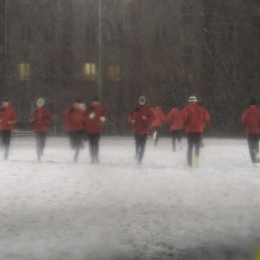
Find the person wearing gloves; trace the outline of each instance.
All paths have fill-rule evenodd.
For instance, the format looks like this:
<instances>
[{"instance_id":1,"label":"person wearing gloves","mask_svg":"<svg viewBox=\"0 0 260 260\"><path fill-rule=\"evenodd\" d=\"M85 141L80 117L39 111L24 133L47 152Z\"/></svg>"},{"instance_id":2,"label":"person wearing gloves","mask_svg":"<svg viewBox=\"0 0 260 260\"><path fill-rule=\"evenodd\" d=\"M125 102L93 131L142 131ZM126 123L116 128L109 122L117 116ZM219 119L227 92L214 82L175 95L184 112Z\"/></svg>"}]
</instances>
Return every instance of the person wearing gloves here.
<instances>
[{"instance_id":1,"label":"person wearing gloves","mask_svg":"<svg viewBox=\"0 0 260 260\"><path fill-rule=\"evenodd\" d=\"M0 131L2 134L2 141L4 148L4 160L7 160L9 155L10 144L11 140L11 131L16 123L17 121L17 119L15 111L12 107L9 106L9 100L6 98L4 98L3 101L2 106L0 109Z\"/></svg>"},{"instance_id":2,"label":"person wearing gloves","mask_svg":"<svg viewBox=\"0 0 260 260\"><path fill-rule=\"evenodd\" d=\"M106 119L106 113L104 108L100 105L99 100L100 102L99 96L94 96L90 105L86 110L85 118L85 122L86 132L88 137L89 143L91 161L92 165L94 163L99 163L99 145L100 137L102 129L102 123L104 123Z\"/></svg>"},{"instance_id":3,"label":"person wearing gloves","mask_svg":"<svg viewBox=\"0 0 260 260\"><path fill-rule=\"evenodd\" d=\"M176 138L180 144L180 149L182 149L181 142L181 135L183 126L182 113L178 108L174 108L168 113L167 118L167 122L170 126L171 133L172 137L172 142L173 150L175 153L176 149Z\"/></svg>"},{"instance_id":4,"label":"person wearing gloves","mask_svg":"<svg viewBox=\"0 0 260 260\"><path fill-rule=\"evenodd\" d=\"M52 122L52 116L50 112L44 107L45 103L44 99L40 97L37 101L37 107L33 113L30 117L30 121L33 125L34 131L36 135L36 151L38 162L41 162L41 156L43 156L45 146L46 142L46 137Z\"/></svg>"},{"instance_id":5,"label":"person wearing gloves","mask_svg":"<svg viewBox=\"0 0 260 260\"><path fill-rule=\"evenodd\" d=\"M155 141L154 145L157 146L162 125L166 122L166 116L164 114L162 110L159 106L154 107L156 108L152 108L152 112L154 113L154 120L152 121L151 128L151 133Z\"/></svg>"},{"instance_id":6,"label":"person wearing gloves","mask_svg":"<svg viewBox=\"0 0 260 260\"><path fill-rule=\"evenodd\" d=\"M68 108L65 112L65 118L66 128L68 132L70 141L71 148L75 150L74 158L74 162L77 162L79 154L80 148L83 148L83 136L84 126L85 112L80 106L81 103L79 99L76 99L73 104L73 105Z\"/></svg>"},{"instance_id":7,"label":"person wearing gloves","mask_svg":"<svg viewBox=\"0 0 260 260\"><path fill-rule=\"evenodd\" d=\"M258 106L257 107L257 102L254 98L254 100L251 100L249 108L247 108L244 112L242 116L241 122L246 128L246 132L248 144L249 152L251 159L252 162L256 167L258 162L259 164L260 158L259 151L259 147L260 127L260 110Z\"/></svg>"},{"instance_id":8,"label":"person wearing gloves","mask_svg":"<svg viewBox=\"0 0 260 260\"><path fill-rule=\"evenodd\" d=\"M202 134L206 125L210 120L210 116L207 110L202 106L201 106L197 103L197 99L196 96L191 96L189 99L189 105L185 107L182 113L182 115L183 121L186 126L186 130L188 143L188 147L187 156L188 166L192 167L193 163L198 167L199 161L200 146L202 135ZM193 146L195 146L195 155L192 157Z\"/></svg>"},{"instance_id":9,"label":"person wearing gloves","mask_svg":"<svg viewBox=\"0 0 260 260\"><path fill-rule=\"evenodd\" d=\"M151 124L154 119L154 115L152 111L149 106L146 105L146 98L142 95L139 99L139 103L137 107L130 112L128 116L128 120L132 123L135 136L136 155L136 159L137 159L139 163L141 163L144 155L145 148L147 137L150 131Z\"/></svg>"}]
</instances>

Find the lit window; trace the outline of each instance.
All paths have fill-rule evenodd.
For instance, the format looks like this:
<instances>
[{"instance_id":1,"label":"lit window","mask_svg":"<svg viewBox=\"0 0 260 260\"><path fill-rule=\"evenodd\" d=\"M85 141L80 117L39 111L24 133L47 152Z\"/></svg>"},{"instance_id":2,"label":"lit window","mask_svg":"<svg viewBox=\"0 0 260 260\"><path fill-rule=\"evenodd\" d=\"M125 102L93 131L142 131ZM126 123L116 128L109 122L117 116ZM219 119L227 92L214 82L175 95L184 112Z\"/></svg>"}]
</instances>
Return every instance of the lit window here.
<instances>
[{"instance_id":1,"label":"lit window","mask_svg":"<svg viewBox=\"0 0 260 260\"><path fill-rule=\"evenodd\" d=\"M120 66L118 65L110 65L108 68L108 78L111 80L116 81L120 80Z\"/></svg>"},{"instance_id":2,"label":"lit window","mask_svg":"<svg viewBox=\"0 0 260 260\"><path fill-rule=\"evenodd\" d=\"M28 80L30 76L30 64L26 63L21 63L19 66L19 72L20 80L23 81Z\"/></svg>"},{"instance_id":3,"label":"lit window","mask_svg":"<svg viewBox=\"0 0 260 260\"><path fill-rule=\"evenodd\" d=\"M96 77L96 64L94 63L86 63L84 66L84 76L91 80L94 80Z\"/></svg>"}]
</instances>

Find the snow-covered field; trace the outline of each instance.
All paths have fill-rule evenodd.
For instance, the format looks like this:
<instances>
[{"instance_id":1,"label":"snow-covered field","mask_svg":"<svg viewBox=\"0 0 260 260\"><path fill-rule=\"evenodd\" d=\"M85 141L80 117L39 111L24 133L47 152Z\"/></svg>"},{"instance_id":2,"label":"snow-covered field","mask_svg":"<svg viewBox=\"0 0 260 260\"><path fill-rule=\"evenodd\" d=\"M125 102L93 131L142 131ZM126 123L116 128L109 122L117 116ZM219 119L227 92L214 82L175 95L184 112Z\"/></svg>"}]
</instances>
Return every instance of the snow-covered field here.
<instances>
[{"instance_id":1,"label":"snow-covered field","mask_svg":"<svg viewBox=\"0 0 260 260\"><path fill-rule=\"evenodd\" d=\"M148 140L144 161L140 167L134 160L134 142L132 138L101 138L100 165L91 165L87 148L81 152L78 164L72 163L73 153L66 138L49 138L42 163L36 163L35 142L33 138L23 139L19 138L13 139L9 161L4 161L0 152L0 260L89 260L172 259L222 260L226 259L243 260L253 259L254 251L260 247L260 168L254 168L249 159L246 140L214 139L205 139L205 146L201 152L200 167L191 169L186 166L186 140L183 140L184 150L173 153L171 147L171 140L167 138L160 139L157 147L153 147L153 140Z\"/></svg>"}]
</instances>

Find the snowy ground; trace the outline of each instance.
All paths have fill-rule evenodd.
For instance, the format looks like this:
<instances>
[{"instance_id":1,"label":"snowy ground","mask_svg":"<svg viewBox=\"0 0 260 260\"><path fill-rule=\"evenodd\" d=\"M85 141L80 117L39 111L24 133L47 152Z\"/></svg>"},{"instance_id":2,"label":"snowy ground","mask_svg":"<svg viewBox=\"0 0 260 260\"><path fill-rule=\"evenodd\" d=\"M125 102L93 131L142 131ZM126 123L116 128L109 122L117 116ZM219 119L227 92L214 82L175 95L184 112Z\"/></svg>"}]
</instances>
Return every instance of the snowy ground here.
<instances>
[{"instance_id":1,"label":"snowy ground","mask_svg":"<svg viewBox=\"0 0 260 260\"><path fill-rule=\"evenodd\" d=\"M260 168L254 168L250 163L246 140L223 140L211 139L205 140L205 146L202 151L199 168L189 169L186 165L186 140L183 141L184 150L172 153L170 139L166 138L160 140L157 148L153 147L152 139L148 143L143 164L139 167L134 160L134 143L132 138L101 138L100 165L90 165L88 149L82 151L78 164L72 163L73 152L69 149L68 140L64 138L49 138L42 164L37 163L34 147L35 143L33 138L22 139L17 137L13 142L9 161L0 160L1 187L0 192L0 259L31 260L91 260L170 259L222 260L226 259L243 260L253 259L254 250L260 247Z\"/></svg>"}]
</instances>

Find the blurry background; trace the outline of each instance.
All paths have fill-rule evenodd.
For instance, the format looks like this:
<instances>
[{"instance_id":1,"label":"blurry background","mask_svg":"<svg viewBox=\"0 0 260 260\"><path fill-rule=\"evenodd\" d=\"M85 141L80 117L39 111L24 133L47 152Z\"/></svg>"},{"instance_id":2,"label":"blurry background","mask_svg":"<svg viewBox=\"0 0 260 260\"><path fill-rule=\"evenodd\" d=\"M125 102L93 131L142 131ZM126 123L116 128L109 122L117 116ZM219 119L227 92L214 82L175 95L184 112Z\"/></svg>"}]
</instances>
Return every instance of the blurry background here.
<instances>
[{"instance_id":1,"label":"blurry background","mask_svg":"<svg viewBox=\"0 0 260 260\"><path fill-rule=\"evenodd\" d=\"M251 98L259 99L260 52L260 2L255 0L105 0L1 0L0 5L0 98L8 96L17 111L20 121L16 128L23 130L30 128L28 118L34 107L37 98L44 97L48 107L54 115L53 133L59 134L64 132L63 112L75 98L79 97L87 104L93 95L99 93L110 117L105 126L105 133L112 135L129 135L132 129L127 122L127 115L130 109L136 106L139 95L145 95L150 106L160 105L166 114L174 107L184 108L190 95L195 94L212 115L212 121L208 128L207 133L212 136L238 136L244 134L240 122L241 113L248 105Z\"/></svg>"}]
</instances>

